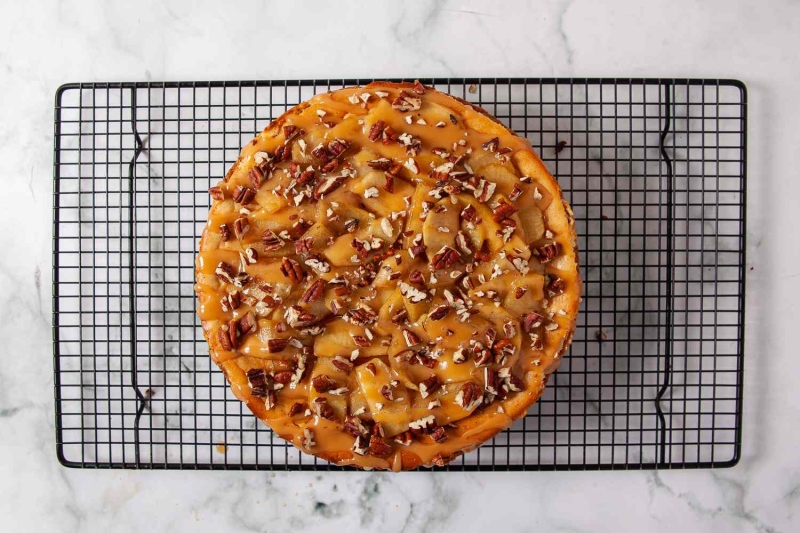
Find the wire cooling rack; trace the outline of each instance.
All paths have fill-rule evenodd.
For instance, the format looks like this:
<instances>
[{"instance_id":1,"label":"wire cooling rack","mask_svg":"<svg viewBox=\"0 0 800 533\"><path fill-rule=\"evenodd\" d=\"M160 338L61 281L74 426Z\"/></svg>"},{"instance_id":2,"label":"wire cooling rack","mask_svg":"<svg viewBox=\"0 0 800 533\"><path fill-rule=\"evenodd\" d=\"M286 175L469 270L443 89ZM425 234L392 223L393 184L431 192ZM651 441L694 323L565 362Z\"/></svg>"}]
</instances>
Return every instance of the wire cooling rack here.
<instances>
[{"instance_id":1,"label":"wire cooling rack","mask_svg":"<svg viewBox=\"0 0 800 533\"><path fill-rule=\"evenodd\" d=\"M487 444L445 468L452 470L560 470L725 467L739 461L741 440L745 258L746 92L742 82L726 80L584 79L429 79L422 82L480 105L530 141L560 183L575 212L586 292L573 346L539 402L522 419ZM195 312L192 263L209 204L207 189L222 177L244 143L285 110L321 91L370 81L355 80L70 84L57 90L55 111L53 318L57 452L63 465L88 468L253 469L309 470L337 468L299 453L256 420L228 390L222 374L210 362Z\"/></svg>"}]
</instances>

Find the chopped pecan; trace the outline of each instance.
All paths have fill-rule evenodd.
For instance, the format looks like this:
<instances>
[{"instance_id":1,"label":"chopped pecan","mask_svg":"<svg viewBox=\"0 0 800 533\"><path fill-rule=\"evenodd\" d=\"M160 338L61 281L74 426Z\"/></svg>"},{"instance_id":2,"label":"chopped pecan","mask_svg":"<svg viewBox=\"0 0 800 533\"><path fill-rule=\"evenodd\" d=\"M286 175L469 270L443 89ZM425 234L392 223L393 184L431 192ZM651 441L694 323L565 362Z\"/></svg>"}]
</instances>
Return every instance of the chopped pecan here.
<instances>
[{"instance_id":1,"label":"chopped pecan","mask_svg":"<svg viewBox=\"0 0 800 533\"><path fill-rule=\"evenodd\" d=\"M519 184L515 184L510 194L509 195L509 201L510 199L513 203L514 202L519 199L523 192L523 190L520 186Z\"/></svg>"},{"instance_id":2,"label":"chopped pecan","mask_svg":"<svg viewBox=\"0 0 800 533\"><path fill-rule=\"evenodd\" d=\"M479 403L482 399L482 393L478 385L471 381L466 381L461 387L455 397L455 403L464 409L469 410L473 407L475 403Z\"/></svg>"},{"instance_id":3,"label":"chopped pecan","mask_svg":"<svg viewBox=\"0 0 800 533\"><path fill-rule=\"evenodd\" d=\"M297 401L293 404L288 411L287 416L292 417L304 412L307 407L305 403Z\"/></svg>"},{"instance_id":4,"label":"chopped pecan","mask_svg":"<svg viewBox=\"0 0 800 533\"><path fill-rule=\"evenodd\" d=\"M218 332L218 339L222 349L226 351L230 351L234 348L231 342L229 334L227 330L228 326L223 324L219 327Z\"/></svg>"},{"instance_id":5,"label":"chopped pecan","mask_svg":"<svg viewBox=\"0 0 800 533\"><path fill-rule=\"evenodd\" d=\"M333 408L328 402L326 398L322 397L317 397L314 401L314 408L317 414L322 418L333 421L336 421L336 416Z\"/></svg>"},{"instance_id":6,"label":"chopped pecan","mask_svg":"<svg viewBox=\"0 0 800 533\"><path fill-rule=\"evenodd\" d=\"M456 236L455 242L460 251L467 255L471 255L473 253L468 239L463 231L459 231Z\"/></svg>"},{"instance_id":7,"label":"chopped pecan","mask_svg":"<svg viewBox=\"0 0 800 533\"><path fill-rule=\"evenodd\" d=\"M327 148L328 153L329 153L331 158L338 158L346 151L349 146L349 142L345 140L337 138L330 142Z\"/></svg>"},{"instance_id":8,"label":"chopped pecan","mask_svg":"<svg viewBox=\"0 0 800 533\"><path fill-rule=\"evenodd\" d=\"M371 346L371 341L365 337L361 335L352 335L352 338L355 344L360 347L367 347Z\"/></svg>"},{"instance_id":9,"label":"chopped pecan","mask_svg":"<svg viewBox=\"0 0 800 533\"><path fill-rule=\"evenodd\" d=\"M331 360L331 364L338 369L344 372L348 373L352 370L354 366L352 362L345 358L340 356L336 356Z\"/></svg>"},{"instance_id":10,"label":"chopped pecan","mask_svg":"<svg viewBox=\"0 0 800 533\"><path fill-rule=\"evenodd\" d=\"M483 348L479 348L475 356L474 362L476 367L480 367L488 365L493 361L493 353L489 349Z\"/></svg>"},{"instance_id":11,"label":"chopped pecan","mask_svg":"<svg viewBox=\"0 0 800 533\"><path fill-rule=\"evenodd\" d=\"M524 389L524 384L520 378L512 374L506 379L507 385L509 390L513 392L518 392Z\"/></svg>"},{"instance_id":12,"label":"chopped pecan","mask_svg":"<svg viewBox=\"0 0 800 533\"><path fill-rule=\"evenodd\" d=\"M277 383L284 385L290 384L294 372L287 370L284 371L276 372L273 376L273 380Z\"/></svg>"},{"instance_id":13,"label":"chopped pecan","mask_svg":"<svg viewBox=\"0 0 800 533\"><path fill-rule=\"evenodd\" d=\"M394 191L394 178L391 174L387 173L385 173L385 182L383 187L386 192L393 193Z\"/></svg>"},{"instance_id":14,"label":"chopped pecan","mask_svg":"<svg viewBox=\"0 0 800 533\"><path fill-rule=\"evenodd\" d=\"M316 376L311 380L313 388L319 393L323 393L336 388L336 383L328 376L324 374L320 374Z\"/></svg>"},{"instance_id":15,"label":"chopped pecan","mask_svg":"<svg viewBox=\"0 0 800 533\"><path fill-rule=\"evenodd\" d=\"M419 389L421 396L423 399L429 396L433 392L441 386L441 383L438 378L435 374L434 374L419 383Z\"/></svg>"},{"instance_id":16,"label":"chopped pecan","mask_svg":"<svg viewBox=\"0 0 800 533\"><path fill-rule=\"evenodd\" d=\"M283 351L289 344L290 340L289 338L274 338L268 340L267 344L269 353L279 353Z\"/></svg>"},{"instance_id":17,"label":"chopped pecan","mask_svg":"<svg viewBox=\"0 0 800 533\"><path fill-rule=\"evenodd\" d=\"M555 257L560 254L561 249L559 243L555 242L551 242L536 248L535 247L533 251L534 255L538 258L541 263L547 263Z\"/></svg>"},{"instance_id":18,"label":"chopped pecan","mask_svg":"<svg viewBox=\"0 0 800 533\"><path fill-rule=\"evenodd\" d=\"M297 179L297 184L303 186L313 181L315 177L315 172L313 168L308 170L301 172Z\"/></svg>"},{"instance_id":19,"label":"chopped pecan","mask_svg":"<svg viewBox=\"0 0 800 533\"><path fill-rule=\"evenodd\" d=\"M419 344L421 340L418 335L411 331L412 330L404 329L403 328L402 333L403 338L409 348L410 347Z\"/></svg>"},{"instance_id":20,"label":"chopped pecan","mask_svg":"<svg viewBox=\"0 0 800 533\"><path fill-rule=\"evenodd\" d=\"M469 204L461 211L460 215L463 220L467 222L475 222L477 216L477 212L475 207L471 204Z\"/></svg>"},{"instance_id":21,"label":"chopped pecan","mask_svg":"<svg viewBox=\"0 0 800 533\"><path fill-rule=\"evenodd\" d=\"M394 441L396 443L405 446L410 446L413 441L413 434L408 430L395 436Z\"/></svg>"},{"instance_id":22,"label":"chopped pecan","mask_svg":"<svg viewBox=\"0 0 800 533\"><path fill-rule=\"evenodd\" d=\"M496 339L497 335L496 331L492 328L488 328L485 332L485 335L486 345L491 348L493 345Z\"/></svg>"},{"instance_id":23,"label":"chopped pecan","mask_svg":"<svg viewBox=\"0 0 800 533\"><path fill-rule=\"evenodd\" d=\"M313 194L314 199L318 200L335 190L344 183L346 176L333 176L321 180L314 189Z\"/></svg>"},{"instance_id":24,"label":"chopped pecan","mask_svg":"<svg viewBox=\"0 0 800 533\"><path fill-rule=\"evenodd\" d=\"M430 437L437 443L441 443L448 439L445 430L444 426L438 426L430 433Z\"/></svg>"},{"instance_id":25,"label":"chopped pecan","mask_svg":"<svg viewBox=\"0 0 800 533\"><path fill-rule=\"evenodd\" d=\"M348 416L345 420L343 426L344 431L356 437L361 436L365 437L369 436L369 431L368 429L361 420L361 419L356 416Z\"/></svg>"},{"instance_id":26,"label":"chopped pecan","mask_svg":"<svg viewBox=\"0 0 800 533\"><path fill-rule=\"evenodd\" d=\"M304 271L298 262L290 258L283 257L280 270L283 275L288 278L294 283L300 283L304 277Z\"/></svg>"},{"instance_id":27,"label":"chopped pecan","mask_svg":"<svg viewBox=\"0 0 800 533\"><path fill-rule=\"evenodd\" d=\"M264 245L264 251L273 251L279 249L284 246L284 241L276 234L271 230L266 230L262 235L262 241Z\"/></svg>"},{"instance_id":28,"label":"chopped pecan","mask_svg":"<svg viewBox=\"0 0 800 533\"><path fill-rule=\"evenodd\" d=\"M220 187L216 186L208 189L208 191L210 195L213 200L220 201L224 200L224 193Z\"/></svg>"},{"instance_id":29,"label":"chopped pecan","mask_svg":"<svg viewBox=\"0 0 800 533\"><path fill-rule=\"evenodd\" d=\"M373 124L369 131L368 137L370 141L374 142L379 139L385 127L385 123L383 120L379 120Z\"/></svg>"},{"instance_id":30,"label":"chopped pecan","mask_svg":"<svg viewBox=\"0 0 800 533\"><path fill-rule=\"evenodd\" d=\"M392 108L402 112L413 111L419 110L422 103L422 99L405 91L401 91L397 98L391 103Z\"/></svg>"},{"instance_id":31,"label":"chopped pecan","mask_svg":"<svg viewBox=\"0 0 800 533\"><path fill-rule=\"evenodd\" d=\"M499 141L498 137L495 137L491 139L482 144L483 149L490 152L494 152L497 151L499 145Z\"/></svg>"},{"instance_id":32,"label":"chopped pecan","mask_svg":"<svg viewBox=\"0 0 800 533\"><path fill-rule=\"evenodd\" d=\"M425 88L419 80L415 80L413 87L413 91L417 94L422 96L425 92Z\"/></svg>"},{"instance_id":33,"label":"chopped pecan","mask_svg":"<svg viewBox=\"0 0 800 533\"><path fill-rule=\"evenodd\" d=\"M351 322L360 326L365 326L375 322L377 319L377 315L368 307L363 306L358 308L347 311L346 316Z\"/></svg>"},{"instance_id":34,"label":"chopped pecan","mask_svg":"<svg viewBox=\"0 0 800 533\"><path fill-rule=\"evenodd\" d=\"M259 189L265 180L265 173L260 167L256 165L249 171L248 176L253 189Z\"/></svg>"},{"instance_id":35,"label":"chopped pecan","mask_svg":"<svg viewBox=\"0 0 800 533\"><path fill-rule=\"evenodd\" d=\"M230 240L231 236L231 232L227 224L225 223L224 223L219 226L219 232L220 238L222 242L226 242Z\"/></svg>"},{"instance_id":36,"label":"chopped pecan","mask_svg":"<svg viewBox=\"0 0 800 533\"><path fill-rule=\"evenodd\" d=\"M318 279L309 286L300 298L300 302L305 304L312 303L318 300L322 295L326 285L326 281L322 279Z\"/></svg>"},{"instance_id":37,"label":"chopped pecan","mask_svg":"<svg viewBox=\"0 0 800 533\"><path fill-rule=\"evenodd\" d=\"M369 448L369 437L360 435L355 438L354 443L352 447L352 451L356 454L364 456L368 452Z\"/></svg>"},{"instance_id":38,"label":"chopped pecan","mask_svg":"<svg viewBox=\"0 0 800 533\"><path fill-rule=\"evenodd\" d=\"M383 129L382 136L382 144L387 145L398 140L399 136L397 132L391 126L387 126Z\"/></svg>"},{"instance_id":39,"label":"chopped pecan","mask_svg":"<svg viewBox=\"0 0 800 533\"><path fill-rule=\"evenodd\" d=\"M256 190L240 185L238 185L234 190L233 194L233 198L235 202L243 205L247 205L255 198Z\"/></svg>"},{"instance_id":40,"label":"chopped pecan","mask_svg":"<svg viewBox=\"0 0 800 533\"><path fill-rule=\"evenodd\" d=\"M241 240L248 231L249 231L250 227L249 219L245 216L239 216L234 222L234 232L237 239Z\"/></svg>"},{"instance_id":41,"label":"chopped pecan","mask_svg":"<svg viewBox=\"0 0 800 533\"><path fill-rule=\"evenodd\" d=\"M254 313L252 311L248 311L246 314L239 319L238 326L239 330L242 335L255 332L257 328L257 320Z\"/></svg>"},{"instance_id":42,"label":"chopped pecan","mask_svg":"<svg viewBox=\"0 0 800 533\"><path fill-rule=\"evenodd\" d=\"M227 263L223 262L219 262L215 270L216 275L222 282L227 283L233 283L233 279L235 275L233 267Z\"/></svg>"},{"instance_id":43,"label":"chopped pecan","mask_svg":"<svg viewBox=\"0 0 800 533\"><path fill-rule=\"evenodd\" d=\"M227 324L227 331L230 342L231 348L234 349L238 348L240 341L240 333L237 321L235 320L230 320Z\"/></svg>"},{"instance_id":44,"label":"chopped pecan","mask_svg":"<svg viewBox=\"0 0 800 533\"><path fill-rule=\"evenodd\" d=\"M377 369L375 364L371 362L366 365L366 370L369 371L372 376L375 376L377 373Z\"/></svg>"},{"instance_id":45,"label":"chopped pecan","mask_svg":"<svg viewBox=\"0 0 800 533\"><path fill-rule=\"evenodd\" d=\"M386 171L390 169L392 165L392 161L387 158L377 158L379 159L368 160L367 165L376 170Z\"/></svg>"},{"instance_id":46,"label":"chopped pecan","mask_svg":"<svg viewBox=\"0 0 800 533\"><path fill-rule=\"evenodd\" d=\"M406 308L402 308L397 311L391 316L391 322L397 324L403 322L407 319L408 315Z\"/></svg>"},{"instance_id":47,"label":"chopped pecan","mask_svg":"<svg viewBox=\"0 0 800 533\"><path fill-rule=\"evenodd\" d=\"M241 293L237 291L229 293L222 297L221 304L222 310L226 312L234 310L240 307L242 300Z\"/></svg>"},{"instance_id":48,"label":"chopped pecan","mask_svg":"<svg viewBox=\"0 0 800 533\"><path fill-rule=\"evenodd\" d=\"M442 319L449 314L452 309L452 307L446 304L441 304L432 308L428 314L428 318L433 321L437 321Z\"/></svg>"},{"instance_id":49,"label":"chopped pecan","mask_svg":"<svg viewBox=\"0 0 800 533\"><path fill-rule=\"evenodd\" d=\"M528 333L535 329L539 327L544 323L545 319L543 316L535 312L530 312L522 315L522 328L524 332Z\"/></svg>"},{"instance_id":50,"label":"chopped pecan","mask_svg":"<svg viewBox=\"0 0 800 533\"><path fill-rule=\"evenodd\" d=\"M392 387L388 384L384 384L380 389L380 391L379 391L384 398L389 401L393 401L394 397L393 396Z\"/></svg>"},{"instance_id":51,"label":"chopped pecan","mask_svg":"<svg viewBox=\"0 0 800 533\"><path fill-rule=\"evenodd\" d=\"M431 269L435 271L450 267L460 259L461 255L458 251L446 245L445 245L432 257L430 265Z\"/></svg>"},{"instance_id":52,"label":"chopped pecan","mask_svg":"<svg viewBox=\"0 0 800 533\"><path fill-rule=\"evenodd\" d=\"M409 274L408 280L411 284L419 286L424 286L425 284L424 276L420 270L416 269Z\"/></svg>"},{"instance_id":53,"label":"chopped pecan","mask_svg":"<svg viewBox=\"0 0 800 533\"><path fill-rule=\"evenodd\" d=\"M475 252L475 257L476 261L481 262L485 262L490 260L491 258L490 250L488 246L488 241L484 240L479 251Z\"/></svg>"},{"instance_id":54,"label":"chopped pecan","mask_svg":"<svg viewBox=\"0 0 800 533\"><path fill-rule=\"evenodd\" d=\"M393 449L391 445L387 443L382 439L378 437L373 436L370 440L369 445L369 453L374 456L380 458L387 458L393 453Z\"/></svg>"},{"instance_id":55,"label":"chopped pecan","mask_svg":"<svg viewBox=\"0 0 800 533\"><path fill-rule=\"evenodd\" d=\"M551 275L547 275L547 291L553 296L563 293L566 288L565 281L561 278Z\"/></svg>"},{"instance_id":56,"label":"chopped pecan","mask_svg":"<svg viewBox=\"0 0 800 533\"><path fill-rule=\"evenodd\" d=\"M328 174L334 172L338 168L339 164L339 159L332 159L320 167L320 172L323 174Z\"/></svg>"},{"instance_id":57,"label":"chopped pecan","mask_svg":"<svg viewBox=\"0 0 800 533\"><path fill-rule=\"evenodd\" d=\"M249 264L256 264L258 261L258 255L257 251L253 248L252 247L248 247L245 251L245 255L246 259Z\"/></svg>"},{"instance_id":58,"label":"chopped pecan","mask_svg":"<svg viewBox=\"0 0 800 533\"><path fill-rule=\"evenodd\" d=\"M493 218L495 222L500 222L508 218L518 211L516 207L509 203L503 201L498 204L493 210Z\"/></svg>"},{"instance_id":59,"label":"chopped pecan","mask_svg":"<svg viewBox=\"0 0 800 533\"><path fill-rule=\"evenodd\" d=\"M509 339L500 339L492 348L495 355L495 359L498 363L502 361L507 357L512 356L516 349Z\"/></svg>"},{"instance_id":60,"label":"chopped pecan","mask_svg":"<svg viewBox=\"0 0 800 533\"><path fill-rule=\"evenodd\" d=\"M291 160L291 152L292 154L291 148L288 144L284 144L280 146L275 150L275 157L274 159L275 163L279 163L285 161Z\"/></svg>"}]
</instances>

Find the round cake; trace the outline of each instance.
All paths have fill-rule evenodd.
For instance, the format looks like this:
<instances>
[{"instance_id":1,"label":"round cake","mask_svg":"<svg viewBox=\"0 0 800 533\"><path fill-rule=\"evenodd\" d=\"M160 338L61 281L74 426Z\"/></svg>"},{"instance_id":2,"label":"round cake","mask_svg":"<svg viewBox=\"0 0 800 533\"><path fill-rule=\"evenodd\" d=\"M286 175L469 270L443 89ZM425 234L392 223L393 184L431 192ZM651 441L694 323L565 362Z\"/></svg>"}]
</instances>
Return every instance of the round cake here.
<instances>
[{"instance_id":1,"label":"round cake","mask_svg":"<svg viewBox=\"0 0 800 533\"><path fill-rule=\"evenodd\" d=\"M378 82L317 95L276 119L242 149L240 157L210 194L213 200L195 264L198 311L213 361L222 369L235 396L273 431L305 452L340 465L399 471L447 463L487 441L521 417L537 401L572 340L581 292L573 214L557 183L528 144L480 108L421 84Z\"/></svg>"}]
</instances>

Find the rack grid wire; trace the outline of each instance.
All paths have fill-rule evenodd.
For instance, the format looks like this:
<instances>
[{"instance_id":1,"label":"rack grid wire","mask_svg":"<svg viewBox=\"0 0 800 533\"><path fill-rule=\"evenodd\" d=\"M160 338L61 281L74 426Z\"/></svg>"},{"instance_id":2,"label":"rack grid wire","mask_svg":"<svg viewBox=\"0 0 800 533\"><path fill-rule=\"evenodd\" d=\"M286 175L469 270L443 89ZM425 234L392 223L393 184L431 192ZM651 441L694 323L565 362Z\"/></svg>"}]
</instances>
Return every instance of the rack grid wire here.
<instances>
[{"instance_id":1,"label":"rack grid wire","mask_svg":"<svg viewBox=\"0 0 800 533\"><path fill-rule=\"evenodd\" d=\"M450 470L583 470L727 467L739 462L741 442L745 271L746 88L736 80L622 79L426 79L422 82L480 105L532 143L574 207L585 295L573 345L539 401L526 416L482 447L442 469ZM195 312L193 270L196 248L209 208L207 189L221 178L246 143L271 120L316 93L371 81L364 79L324 80L67 84L57 90L55 106L53 321L57 455L64 466L91 468L327 470L339 468L303 454L274 435L230 394L222 373L211 363Z\"/></svg>"}]
</instances>

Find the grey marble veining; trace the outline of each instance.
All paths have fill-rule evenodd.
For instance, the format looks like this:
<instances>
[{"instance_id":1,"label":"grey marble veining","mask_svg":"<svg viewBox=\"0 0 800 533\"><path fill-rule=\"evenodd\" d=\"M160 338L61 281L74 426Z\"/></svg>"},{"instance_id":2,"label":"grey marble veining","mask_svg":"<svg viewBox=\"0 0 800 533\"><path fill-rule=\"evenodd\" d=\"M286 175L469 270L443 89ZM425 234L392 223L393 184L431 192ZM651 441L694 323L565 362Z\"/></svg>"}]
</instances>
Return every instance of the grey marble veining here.
<instances>
[{"instance_id":1,"label":"grey marble veining","mask_svg":"<svg viewBox=\"0 0 800 533\"><path fill-rule=\"evenodd\" d=\"M795 104L798 81L798 5L777 0L768 6L744 2L542 2L530 7L516 1L501 8L477 2L388 3L379 10L366 3L346 8L329 3L267 2L235 9L215 3L79 2L65 0L3 5L0 9L0 158L4 163L0 279L3 345L0 355L0 525L12 531L185 531L330 531L334 529L404 531L469 531L500 527L509 531L685 530L788 532L796 530L800 477L796 342L792 334L798 314L796 203L800 110ZM670 76L743 78L749 86L748 301L743 459L735 469L710 471L461 474L295 473L78 471L61 468L55 457L52 388L51 285L53 93L66 81L432 76ZM300 13L305 16L303 28L275 23ZM332 28L343 8L353 22ZM181 374L187 381L203 374L191 367ZM96 383L81 383L87 397Z\"/></svg>"}]
</instances>

